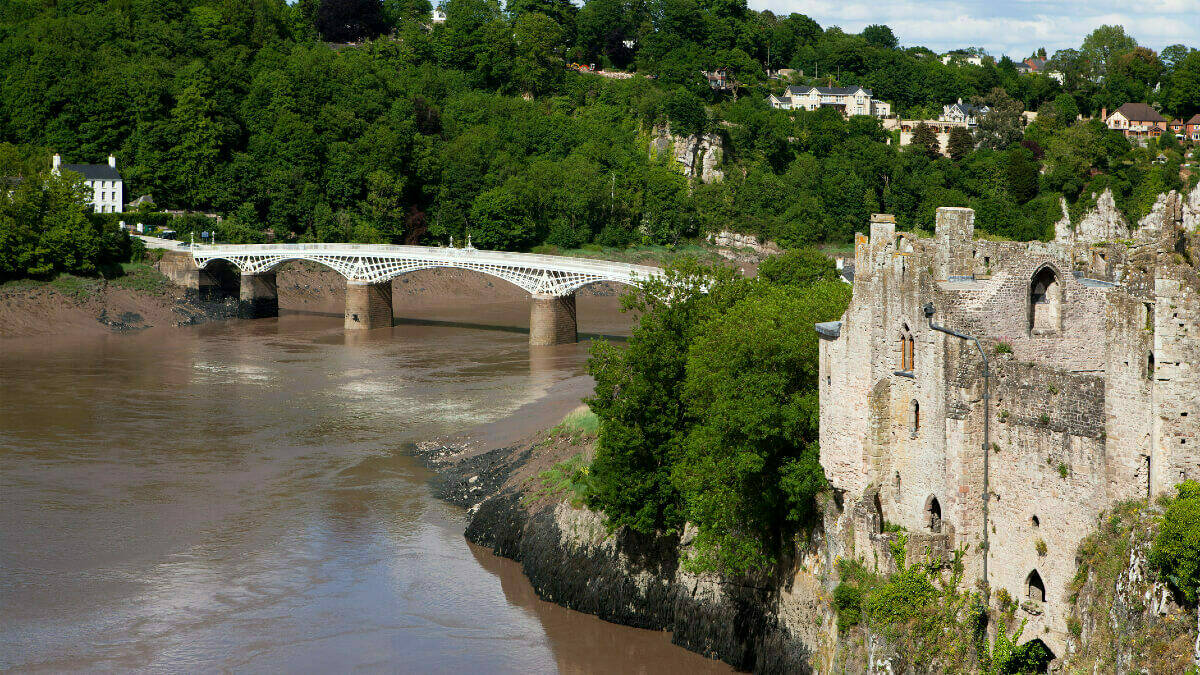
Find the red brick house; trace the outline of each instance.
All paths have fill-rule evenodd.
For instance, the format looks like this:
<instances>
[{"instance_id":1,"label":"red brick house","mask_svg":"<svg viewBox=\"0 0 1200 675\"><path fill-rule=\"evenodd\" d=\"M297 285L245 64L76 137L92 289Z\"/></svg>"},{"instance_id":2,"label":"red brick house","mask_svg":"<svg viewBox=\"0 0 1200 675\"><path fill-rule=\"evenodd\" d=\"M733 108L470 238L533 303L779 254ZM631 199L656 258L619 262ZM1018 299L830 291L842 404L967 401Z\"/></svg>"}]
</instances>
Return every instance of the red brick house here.
<instances>
[{"instance_id":1,"label":"red brick house","mask_svg":"<svg viewBox=\"0 0 1200 675\"><path fill-rule=\"evenodd\" d=\"M1144 103L1126 103L1119 108L1104 120L1109 129L1120 130L1127 138L1142 139L1159 137L1163 132L1167 131L1168 121L1148 105Z\"/></svg>"},{"instance_id":2,"label":"red brick house","mask_svg":"<svg viewBox=\"0 0 1200 675\"><path fill-rule=\"evenodd\" d=\"M1189 119L1185 124L1185 129L1184 133L1189 140L1200 142L1200 112Z\"/></svg>"}]
</instances>

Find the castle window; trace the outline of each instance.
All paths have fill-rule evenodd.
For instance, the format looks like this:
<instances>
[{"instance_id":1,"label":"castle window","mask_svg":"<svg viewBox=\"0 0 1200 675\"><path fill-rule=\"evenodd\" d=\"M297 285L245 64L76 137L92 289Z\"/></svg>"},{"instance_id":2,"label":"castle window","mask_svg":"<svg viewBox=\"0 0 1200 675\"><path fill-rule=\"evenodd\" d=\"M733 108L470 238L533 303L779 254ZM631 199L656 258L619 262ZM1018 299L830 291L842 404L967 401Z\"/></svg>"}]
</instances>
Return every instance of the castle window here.
<instances>
[{"instance_id":1,"label":"castle window","mask_svg":"<svg viewBox=\"0 0 1200 675\"><path fill-rule=\"evenodd\" d=\"M939 501L935 496L930 496L926 508L926 524L930 531L936 533L940 533L942 529L942 513Z\"/></svg>"},{"instance_id":2,"label":"castle window","mask_svg":"<svg viewBox=\"0 0 1200 675\"><path fill-rule=\"evenodd\" d=\"M1027 591L1026 595L1031 602L1044 603L1046 595L1044 584L1038 572L1033 569L1026 579Z\"/></svg>"},{"instance_id":3,"label":"castle window","mask_svg":"<svg viewBox=\"0 0 1200 675\"><path fill-rule=\"evenodd\" d=\"M1030 285L1029 328L1031 333L1048 334L1060 332L1062 324L1062 288L1057 276L1051 266L1044 266L1033 277Z\"/></svg>"},{"instance_id":4,"label":"castle window","mask_svg":"<svg viewBox=\"0 0 1200 675\"><path fill-rule=\"evenodd\" d=\"M900 337L900 366L899 370L905 372L912 372L914 369L914 363L915 341L908 326L904 325L901 330Z\"/></svg>"},{"instance_id":5,"label":"castle window","mask_svg":"<svg viewBox=\"0 0 1200 675\"><path fill-rule=\"evenodd\" d=\"M920 425L920 414L919 403L915 399L911 402L910 409L910 424L913 437L915 438L919 431Z\"/></svg>"},{"instance_id":6,"label":"castle window","mask_svg":"<svg viewBox=\"0 0 1200 675\"><path fill-rule=\"evenodd\" d=\"M900 500L901 477L900 474L897 470L894 475L894 484L895 496L896 502Z\"/></svg>"},{"instance_id":7,"label":"castle window","mask_svg":"<svg viewBox=\"0 0 1200 675\"><path fill-rule=\"evenodd\" d=\"M1155 373L1155 359L1154 354L1151 350L1148 354L1146 362L1145 378L1148 380L1153 380Z\"/></svg>"},{"instance_id":8,"label":"castle window","mask_svg":"<svg viewBox=\"0 0 1200 675\"><path fill-rule=\"evenodd\" d=\"M1154 330L1154 312L1152 303L1144 303L1145 312L1144 329L1153 332Z\"/></svg>"},{"instance_id":9,"label":"castle window","mask_svg":"<svg viewBox=\"0 0 1200 675\"><path fill-rule=\"evenodd\" d=\"M1036 514L1031 516L1031 523L1034 528L1040 527L1040 520Z\"/></svg>"}]
</instances>

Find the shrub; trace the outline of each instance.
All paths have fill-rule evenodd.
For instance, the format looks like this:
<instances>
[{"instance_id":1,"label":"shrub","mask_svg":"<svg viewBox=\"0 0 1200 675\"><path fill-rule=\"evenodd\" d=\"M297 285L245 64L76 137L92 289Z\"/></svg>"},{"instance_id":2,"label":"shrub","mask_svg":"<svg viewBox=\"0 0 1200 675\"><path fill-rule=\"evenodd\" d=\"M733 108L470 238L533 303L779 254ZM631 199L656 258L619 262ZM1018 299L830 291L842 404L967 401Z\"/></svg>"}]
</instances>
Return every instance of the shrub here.
<instances>
[{"instance_id":1,"label":"shrub","mask_svg":"<svg viewBox=\"0 0 1200 675\"><path fill-rule=\"evenodd\" d=\"M1047 553L1048 549L1046 544L1043 539L1038 538L1035 543L1035 548L1039 556L1043 556L1044 557Z\"/></svg>"},{"instance_id":2,"label":"shrub","mask_svg":"<svg viewBox=\"0 0 1200 675\"><path fill-rule=\"evenodd\" d=\"M1066 479L1069 473L1069 468L1066 463L1060 462L1057 467L1059 473L1062 478Z\"/></svg>"},{"instance_id":3,"label":"shrub","mask_svg":"<svg viewBox=\"0 0 1200 675\"><path fill-rule=\"evenodd\" d=\"M892 625L906 621L916 616L923 608L936 599L938 592L920 567L915 565L895 575L885 584L871 592L864 600L863 608L873 624Z\"/></svg>"},{"instance_id":4,"label":"shrub","mask_svg":"<svg viewBox=\"0 0 1200 675\"><path fill-rule=\"evenodd\" d=\"M857 586L843 582L838 585L834 592L833 604L838 616L838 622L839 630L845 630L860 623L862 608L862 590Z\"/></svg>"},{"instance_id":5,"label":"shrub","mask_svg":"<svg viewBox=\"0 0 1200 675\"><path fill-rule=\"evenodd\" d=\"M1200 588L1200 483L1189 479L1177 486L1178 496L1169 505L1162 519L1159 531L1151 550L1150 561L1159 571L1162 577L1185 598L1188 603L1196 603Z\"/></svg>"},{"instance_id":6,"label":"shrub","mask_svg":"<svg viewBox=\"0 0 1200 675\"><path fill-rule=\"evenodd\" d=\"M1013 352L1011 345L1007 342L999 342L996 346L996 354L1012 354Z\"/></svg>"}]
</instances>

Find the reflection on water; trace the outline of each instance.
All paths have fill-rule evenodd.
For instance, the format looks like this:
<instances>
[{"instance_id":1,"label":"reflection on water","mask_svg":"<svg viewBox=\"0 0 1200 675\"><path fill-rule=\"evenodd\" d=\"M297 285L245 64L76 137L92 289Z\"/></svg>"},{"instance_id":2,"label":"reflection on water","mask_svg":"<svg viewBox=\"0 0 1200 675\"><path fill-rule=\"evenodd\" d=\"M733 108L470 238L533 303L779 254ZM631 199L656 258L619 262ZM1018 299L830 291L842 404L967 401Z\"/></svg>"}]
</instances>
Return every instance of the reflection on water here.
<instances>
[{"instance_id":1,"label":"reflection on water","mask_svg":"<svg viewBox=\"0 0 1200 675\"><path fill-rule=\"evenodd\" d=\"M0 342L0 656L0 668L37 671L146 670L279 670L313 672L346 670L527 672L700 671L717 665L670 645L665 634L623 628L537 601L515 565L469 547L462 538L463 513L429 496L426 471L401 451L406 442L457 431L507 414L581 371L585 345L531 351L523 333L413 324L348 336L337 317L286 316L274 319L83 339L46 338Z\"/></svg>"}]
</instances>

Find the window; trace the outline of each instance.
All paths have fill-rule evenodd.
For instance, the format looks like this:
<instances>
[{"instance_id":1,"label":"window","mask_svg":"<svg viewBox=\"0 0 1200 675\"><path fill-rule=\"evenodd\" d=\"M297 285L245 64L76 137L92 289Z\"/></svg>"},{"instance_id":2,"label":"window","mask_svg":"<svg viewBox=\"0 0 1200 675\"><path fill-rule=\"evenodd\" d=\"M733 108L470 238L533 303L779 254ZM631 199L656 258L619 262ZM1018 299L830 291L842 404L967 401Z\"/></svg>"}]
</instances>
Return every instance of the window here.
<instances>
[{"instance_id":1,"label":"window","mask_svg":"<svg viewBox=\"0 0 1200 675\"><path fill-rule=\"evenodd\" d=\"M1035 528L1040 528L1040 520L1036 514L1031 516L1031 525Z\"/></svg>"},{"instance_id":2,"label":"window","mask_svg":"<svg viewBox=\"0 0 1200 675\"><path fill-rule=\"evenodd\" d=\"M899 370L903 372L912 372L914 369L914 363L915 341L907 325L902 326L900 334L900 366Z\"/></svg>"},{"instance_id":3,"label":"window","mask_svg":"<svg viewBox=\"0 0 1200 675\"><path fill-rule=\"evenodd\" d=\"M914 438L915 438L919 431L920 425L920 410L918 401L912 399L910 407L910 422L911 432Z\"/></svg>"},{"instance_id":4,"label":"window","mask_svg":"<svg viewBox=\"0 0 1200 675\"><path fill-rule=\"evenodd\" d=\"M1034 570L1027 576L1026 583L1027 584L1026 595L1030 601L1038 603L1044 603L1046 595L1045 586L1038 572Z\"/></svg>"},{"instance_id":5,"label":"window","mask_svg":"<svg viewBox=\"0 0 1200 675\"><path fill-rule=\"evenodd\" d=\"M942 513L939 501L936 497L931 495L927 501L926 512L926 524L930 531L936 533L940 533L942 529Z\"/></svg>"},{"instance_id":6,"label":"window","mask_svg":"<svg viewBox=\"0 0 1200 675\"><path fill-rule=\"evenodd\" d=\"M1044 266L1032 277L1029 295L1029 328L1031 333L1043 334L1060 332L1062 316L1062 289L1056 273L1050 266Z\"/></svg>"},{"instance_id":7,"label":"window","mask_svg":"<svg viewBox=\"0 0 1200 675\"><path fill-rule=\"evenodd\" d=\"M1151 350L1148 354L1146 362L1145 377L1148 380L1153 380L1155 373L1155 359L1154 354Z\"/></svg>"},{"instance_id":8,"label":"window","mask_svg":"<svg viewBox=\"0 0 1200 675\"><path fill-rule=\"evenodd\" d=\"M1154 305L1151 303L1144 303L1145 314L1144 329L1154 333Z\"/></svg>"}]
</instances>

